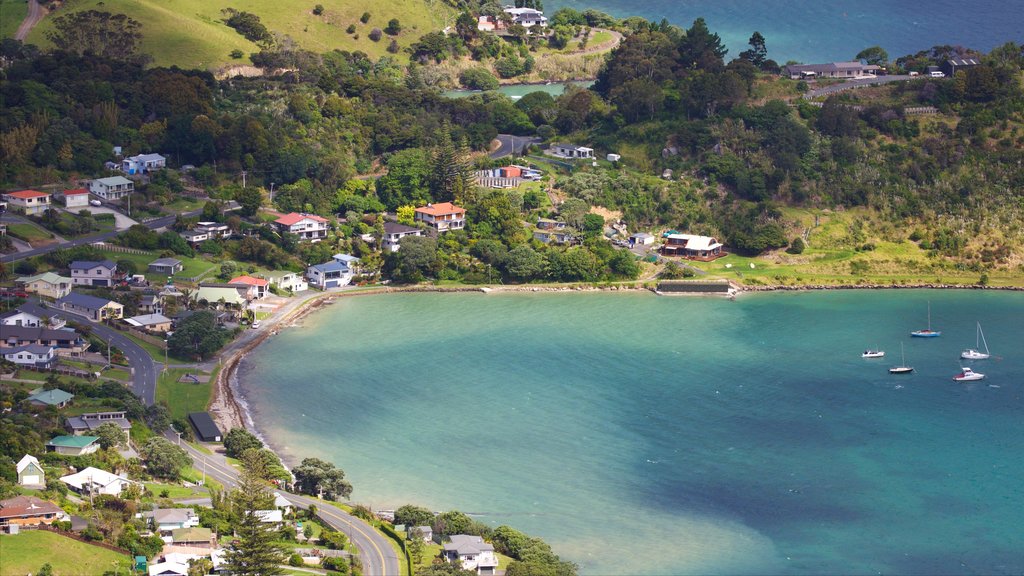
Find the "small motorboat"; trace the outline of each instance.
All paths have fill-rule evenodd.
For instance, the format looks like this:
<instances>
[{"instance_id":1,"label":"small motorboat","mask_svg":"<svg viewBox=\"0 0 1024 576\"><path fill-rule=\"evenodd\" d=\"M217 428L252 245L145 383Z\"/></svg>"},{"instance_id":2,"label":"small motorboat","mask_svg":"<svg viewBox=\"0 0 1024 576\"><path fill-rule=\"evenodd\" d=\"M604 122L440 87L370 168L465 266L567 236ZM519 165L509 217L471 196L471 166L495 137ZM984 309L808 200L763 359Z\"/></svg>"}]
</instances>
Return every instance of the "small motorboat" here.
<instances>
[{"instance_id":1,"label":"small motorboat","mask_svg":"<svg viewBox=\"0 0 1024 576\"><path fill-rule=\"evenodd\" d=\"M873 349L866 349L862 354L862 358L881 358L885 356L885 352L881 350Z\"/></svg>"},{"instance_id":2,"label":"small motorboat","mask_svg":"<svg viewBox=\"0 0 1024 576\"><path fill-rule=\"evenodd\" d=\"M954 381L975 381L984 379L985 375L980 373L974 372L970 367L963 367L961 373L953 377Z\"/></svg>"}]
</instances>

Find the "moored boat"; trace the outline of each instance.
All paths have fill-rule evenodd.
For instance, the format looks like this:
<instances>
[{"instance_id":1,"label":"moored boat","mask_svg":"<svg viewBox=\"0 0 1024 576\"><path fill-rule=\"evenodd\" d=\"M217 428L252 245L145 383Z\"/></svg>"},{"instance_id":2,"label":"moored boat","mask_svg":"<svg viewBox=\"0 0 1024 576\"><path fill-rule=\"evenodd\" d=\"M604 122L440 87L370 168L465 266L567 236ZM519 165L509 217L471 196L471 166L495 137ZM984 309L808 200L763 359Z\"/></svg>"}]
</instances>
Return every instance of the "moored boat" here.
<instances>
[{"instance_id":1,"label":"moored boat","mask_svg":"<svg viewBox=\"0 0 1024 576\"><path fill-rule=\"evenodd\" d=\"M931 329L930 314L930 301L928 304L928 325L927 329L912 331L911 334L912 337L928 338L937 337L941 335L941 331L936 331Z\"/></svg>"},{"instance_id":2,"label":"moored boat","mask_svg":"<svg viewBox=\"0 0 1024 576\"><path fill-rule=\"evenodd\" d=\"M901 342L901 365L892 367L888 370L890 374L908 374L913 372L914 368L906 365L903 345Z\"/></svg>"},{"instance_id":3,"label":"moored boat","mask_svg":"<svg viewBox=\"0 0 1024 576\"><path fill-rule=\"evenodd\" d=\"M974 372L971 368L967 367L963 367L961 372L953 377L954 381L973 381L980 380L985 378L984 374Z\"/></svg>"},{"instance_id":4,"label":"moored boat","mask_svg":"<svg viewBox=\"0 0 1024 576\"><path fill-rule=\"evenodd\" d=\"M880 358L885 356L885 352L881 350L875 349L866 349L862 354L862 358Z\"/></svg>"},{"instance_id":5,"label":"moored boat","mask_svg":"<svg viewBox=\"0 0 1024 576\"><path fill-rule=\"evenodd\" d=\"M973 360L980 360L990 358L990 353L979 322L977 323L976 340L976 344L975 348L969 348L962 351L961 356L962 359ZM984 352L981 351L980 343L984 346Z\"/></svg>"}]
</instances>

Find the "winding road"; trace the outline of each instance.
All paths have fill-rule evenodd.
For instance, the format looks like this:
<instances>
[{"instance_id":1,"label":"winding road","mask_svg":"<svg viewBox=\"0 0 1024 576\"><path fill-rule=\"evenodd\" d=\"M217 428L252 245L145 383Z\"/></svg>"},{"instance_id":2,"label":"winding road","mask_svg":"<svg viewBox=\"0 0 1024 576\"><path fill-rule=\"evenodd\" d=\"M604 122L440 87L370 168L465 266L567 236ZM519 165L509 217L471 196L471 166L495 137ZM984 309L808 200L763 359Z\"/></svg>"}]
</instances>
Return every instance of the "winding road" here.
<instances>
[{"instance_id":1,"label":"winding road","mask_svg":"<svg viewBox=\"0 0 1024 576\"><path fill-rule=\"evenodd\" d=\"M28 12L25 18L19 26L15 34L14 39L23 42L27 36L37 23L45 16L46 12L38 2L37 0L28 0Z\"/></svg>"}]
</instances>

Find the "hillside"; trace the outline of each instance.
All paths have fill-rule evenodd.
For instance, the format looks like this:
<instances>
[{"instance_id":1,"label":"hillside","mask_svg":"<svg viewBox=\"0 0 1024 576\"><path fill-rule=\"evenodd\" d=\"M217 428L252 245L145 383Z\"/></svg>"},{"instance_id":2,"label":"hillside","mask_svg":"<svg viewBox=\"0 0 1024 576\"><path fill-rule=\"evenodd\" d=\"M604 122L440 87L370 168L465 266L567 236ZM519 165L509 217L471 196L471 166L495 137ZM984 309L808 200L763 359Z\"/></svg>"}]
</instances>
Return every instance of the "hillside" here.
<instances>
[{"instance_id":1,"label":"hillside","mask_svg":"<svg viewBox=\"0 0 1024 576\"><path fill-rule=\"evenodd\" d=\"M142 51L153 56L155 65L216 70L229 66L249 64L247 54L258 52L259 48L222 22L222 9L230 8L255 14L272 33L289 36L303 48L316 52L324 52L336 49L365 52L375 59L385 55L391 37L386 36L376 43L367 37L373 28L384 28L390 19L398 18L403 30L395 39L402 48L416 41L422 34L445 27L453 12L439 0L388 0L384 2L369 0L238 0L215 3L197 0L70 0L46 18L29 35L27 42L47 47L46 31L52 30L52 21L55 16L72 11L95 9L115 13L125 13L142 23ZM229 54L236 49L247 55L241 59L232 59ZM313 15L313 9L318 3L325 7L321 15ZM367 11L372 15L366 24L360 23L360 16ZM355 34L345 33L349 25L356 25Z\"/></svg>"}]
</instances>

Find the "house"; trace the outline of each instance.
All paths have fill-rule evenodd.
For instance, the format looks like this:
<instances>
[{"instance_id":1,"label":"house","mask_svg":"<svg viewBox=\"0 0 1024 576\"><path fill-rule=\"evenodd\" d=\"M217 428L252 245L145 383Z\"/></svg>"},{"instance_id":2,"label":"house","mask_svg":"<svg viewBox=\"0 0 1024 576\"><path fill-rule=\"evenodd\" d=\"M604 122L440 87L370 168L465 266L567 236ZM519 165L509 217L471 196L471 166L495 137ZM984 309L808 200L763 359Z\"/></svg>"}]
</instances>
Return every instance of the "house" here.
<instances>
[{"instance_id":1,"label":"house","mask_svg":"<svg viewBox=\"0 0 1024 576\"><path fill-rule=\"evenodd\" d=\"M151 520L155 531L160 532L169 532L177 529L198 527L200 522L198 514L191 508L158 508L151 511L143 512L141 517Z\"/></svg>"},{"instance_id":2,"label":"house","mask_svg":"<svg viewBox=\"0 0 1024 576\"><path fill-rule=\"evenodd\" d=\"M494 548L491 544L484 542L480 536L460 535L452 535L449 543L443 544L442 555L448 562L460 565L462 569L476 572L478 574L494 574L498 564L498 559L494 552Z\"/></svg>"},{"instance_id":3,"label":"house","mask_svg":"<svg viewBox=\"0 0 1024 576\"><path fill-rule=\"evenodd\" d=\"M100 447L99 438L95 436L70 436L65 435L55 437L48 442L46 446L47 451L64 455L77 456L85 455L95 453Z\"/></svg>"},{"instance_id":4,"label":"house","mask_svg":"<svg viewBox=\"0 0 1024 576\"><path fill-rule=\"evenodd\" d=\"M201 222L198 222L192 230L208 234L209 238L229 238L232 234L230 227L226 224L210 221L205 221Z\"/></svg>"},{"instance_id":5,"label":"house","mask_svg":"<svg viewBox=\"0 0 1024 576\"><path fill-rule=\"evenodd\" d=\"M575 159L594 159L594 150L591 148L569 144L560 144L556 143L551 145L545 152L549 155L560 158Z\"/></svg>"},{"instance_id":6,"label":"house","mask_svg":"<svg viewBox=\"0 0 1024 576\"><path fill-rule=\"evenodd\" d=\"M107 412L85 413L79 416L68 417L65 423L65 427L75 435L78 436L85 434L107 423L112 423L119 427L130 438L131 424L127 419L125 411L109 411Z\"/></svg>"},{"instance_id":7,"label":"house","mask_svg":"<svg viewBox=\"0 0 1024 576\"><path fill-rule=\"evenodd\" d=\"M408 537L410 540L417 537L421 538L426 544L433 544L433 532L431 526L416 526L408 529Z\"/></svg>"},{"instance_id":8,"label":"house","mask_svg":"<svg viewBox=\"0 0 1024 576\"><path fill-rule=\"evenodd\" d=\"M66 323L63 319L56 317L41 317L31 313L15 309L4 313L0 315L0 325L11 326L41 327L46 328L55 329L63 327Z\"/></svg>"},{"instance_id":9,"label":"house","mask_svg":"<svg viewBox=\"0 0 1024 576\"><path fill-rule=\"evenodd\" d=\"M284 521L283 512L279 509L275 509L273 510L254 510L252 513L259 518L262 523L280 523Z\"/></svg>"},{"instance_id":10,"label":"house","mask_svg":"<svg viewBox=\"0 0 1024 576\"><path fill-rule=\"evenodd\" d=\"M208 528L196 527L182 528L172 530L171 534L172 542L176 545L184 545L205 548L214 548L215 542L212 531Z\"/></svg>"},{"instance_id":11,"label":"house","mask_svg":"<svg viewBox=\"0 0 1024 576\"><path fill-rule=\"evenodd\" d=\"M563 221L556 220L544 218L538 218L537 224L537 228L543 230L559 230L567 228L567 223Z\"/></svg>"},{"instance_id":12,"label":"house","mask_svg":"<svg viewBox=\"0 0 1024 576\"><path fill-rule=\"evenodd\" d=\"M160 258L149 263L147 268L149 272L171 276L183 270L183 264L180 260L173 258Z\"/></svg>"},{"instance_id":13,"label":"house","mask_svg":"<svg viewBox=\"0 0 1024 576\"><path fill-rule=\"evenodd\" d=\"M792 64L784 67L784 75L796 80L807 80L817 78L843 79L869 75L875 75L883 70L878 66L863 64L857 60L848 62L835 62L823 64Z\"/></svg>"},{"instance_id":14,"label":"house","mask_svg":"<svg viewBox=\"0 0 1024 576\"><path fill-rule=\"evenodd\" d=\"M249 299L243 294L248 294L247 290L240 294L237 286L213 285L207 285L201 284L199 288L191 294L191 299L195 302L206 302L208 306L216 307L225 306L237 308L244 308Z\"/></svg>"},{"instance_id":15,"label":"house","mask_svg":"<svg viewBox=\"0 0 1024 576\"><path fill-rule=\"evenodd\" d=\"M67 519L67 514L58 506L52 502L29 496L17 496L0 502L0 526L5 531L9 531L11 525L26 526L34 526L42 524L49 525L56 521L62 521Z\"/></svg>"},{"instance_id":16,"label":"house","mask_svg":"<svg viewBox=\"0 0 1024 576\"><path fill-rule=\"evenodd\" d=\"M188 414L188 418L195 430L197 438L204 442L222 442L223 434L208 412L194 412Z\"/></svg>"},{"instance_id":17,"label":"house","mask_svg":"<svg viewBox=\"0 0 1024 576\"><path fill-rule=\"evenodd\" d=\"M291 503L288 499L284 497L278 492L273 492L274 500L274 507L281 510L285 513L290 513L293 507Z\"/></svg>"},{"instance_id":18,"label":"house","mask_svg":"<svg viewBox=\"0 0 1024 576\"><path fill-rule=\"evenodd\" d=\"M669 256L680 256L690 259L695 259L705 261L710 261L725 255L722 244L712 237L676 233L666 235L666 242L661 248L662 254Z\"/></svg>"},{"instance_id":19,"label":"house","mask_svg":"<svg viewBox=\"0 0 1024 576\"><path fill-rule=\"evenodd\" d=\"M23 285L26 292L34 293L47 298L56 299L63 297L70 293L73 283L73 279L51 272L46 272L35 276L21 277L16 280L19 284Z\"/></svg>"},{"instance_id":20,"label":"house","mask_svg":"<svg viewBox=\"0 0 1024 576\"><path fill-rule=\"evenodd\" d=\"M147 567L148 576L188 576L189 572L189 564L185 562L167 561L153 563Z\"/></svg>"},{"instance_id":21,"label":"house","mask_svg":"<svg viewBox=\"0 0 1024 576\"><path fill-rule=\"evenodd\" d=\"M538 240L545 243L568 244L575 240L575 235L573 232L566 230L533 230L533 237Z\"/></svg>"},{"instance_id":22,"label":"house","mask_svg":"<svg viewBox=\"0 0 1024 576\"><path fill-rule=\"evenodd\" d=\"M118 319L123 317L123 306L117 302L71 291L69 295L57 300L56 306L63 311L83 316L95 322L101 322L108 319Z\"/></svg>"},{"instance_id":23,"label":"house","mask_svg":"<svg viewBox=\"0 0 1024 576\"><path fill-rule=\"evenodd\" d=\"M20 366L33 367L44 369L52 368L57 361L53 347L44 345L29 344L10 348L1 348L4 359Z\"/></svg>"},{"instance_id":24,"label":"house","mask_svg":"<svg viewBox=\"0 0 1024 576\"><path fill-rule=\"evenodd\" d=\"M81 338L74 330L66 328L58 329L51 329L39 327L13 326L4 326L0 336L0 350L34 344L54 347L57 354L61 356L77 357L84 353L89 347L89 343Z\"/></svg>"},{"instance_id":25,"label":"house","mask_svg":"<svg viewBox=\"0 0 1024 576\"><path fill-rule=\"evenodd\" d=\"M33 390L26 400L33 405L39 407L46 407L53 406L59 409L67 406L74 397L74 394L69 393L58 388L46 390L41 387Z\"/></svg>"},{"instance_id":26,"label":"house","mask_svg":"<svg viewBox=\"0 0 1024 576\"><path fill-rule=\"evenodd\" d=\"M351 281L354 275L352 271L346 264L333 260L329 262L308 267L306 275L310 285L321 289L336 288L342 287L348 285Z\"/></svg>"},{"instance_id":27,"label":"house","mask_svg":"<svg viewBox=\"0 0 1024 576\"><path fill-rule=\"evenodd\" d=\"M294 292L304 291L308 289L308 285L302 275L296 272L284 271L275 271L267 274L266 277L271 286L275 286L279 289Z\"/></svg>"},{"instance_id":28,"label":"house","mask_svg":"<svg viewBox=\"0 0 1024 576\"><path fill-rule=\"evenodd\" d=\"M332 258L333 260L344 264L350 268L355 273L359 272L360 268L361 259L352 255L340 253L334 255Z\"/></svg>"},{"instance_id":29,"label":"house","mask_svg":"<svg viewBox=\"0 0 1024 576\"><path fill-rule=\"evenodd\" d=\"M89 190L91 194L105 200L119 200L133 193L134 191L134 183L130 180L121 176L110 177L97 179L90 181Z\"/></svg>"},{"instance_id":30,"label":"house","mask_svg":"<svg viewBox=\"0 0 1024 576\"><path fill-rule=\"evenodd\" d=\"M635 233L629 236L629 240L630 244L635 245L642 246L646 246L654 244L655 240L655 236L651 234L644 232L638 232L640 233Z\"/></svg>"},{"instance_id":31,"label":"house","mask_svg":"<svg viewBox=\"0 0 1024 576\"><path fill-rule=\"evenodd\" d=\"M417 222L422 222L440 233L452 230L464 229L466 221L466 210L449 202L434 204L428 204L424 207L415 208L414 219Z\"/></svg>"},{"instance_id":32,"label":"house","mask_svg":"<svg viewBox=\"0 0 1024 576\"><path fill-rule=\"evenodd\" d=\"M136 483L126 478L94 467L88 467L77 473L61 477L60 480L66 484L77 493L85 495L119 495L127 486Z\"/></svg>"},{"instance_id":33,"label":"house","mask_svg":"<svg viewBox=\"0 0 1024 576\"><path fill-rule=\"evenodd\" d=\"M76 208L82 208L84 209L89 207L89 190L84 188L65 190L62 195L63 200L65 207L69 209Z\"/></svg>"},{"instance_id":34,"label":"house","mask_svg":"<svg viewBox=\"0 0 1024 576\"><path fill-rule=\"evenodd\" d=\"M161 296L157 294L145 294L140 299L139 305L138 307L139 311L148 314L162 314L164 310L163 303Z\"/></svg>"},{"instance_id":35,"label":"house","mask_svg":"<svg viewBox=\"0 0 1024 576\"><path fill-rule=\"evenodd\" d=\"M35 487L38 486L45 486L45 472L36 458L27 454L16 464L16 469L18 477L18 485Z\"/></svg>"},{"instance_id":36,"label":"house","mask_svg":"<svg viewBox=\"0 0 1024 576\"><path fill-rule=\"evenodd\" d=\"M91 261L75 261L70 264L72 283L76 285L113 287L116 277L116 265L113 261L107 260L97 262Z\"/></svg>"},{"instance_id":37,"label":"house","mask_svg":"<svg viewBox=\"0 0 1024 576\"><path fill-rule=\"evenodd\" d=\"M543 12L532 8L522 7L523 8L507 7L503 9L505 13L510 15L513 24L519 24L526 28L530 28L534 26L539 26L543 27L547 25L547 19L543 14Z\"/></svg>"},{"instance_id":38,"label":"house","mask_svg":"<svg viewBox=\"0 0 1024 576\"><path fill-rule=\"evenodd\" d=\"M11 210L29 215L41 214L51 207L51 194L32 190L22 190L1 195L8 204Z\"/></svg>"},{"instance_id":39,"label":"house","mask_svg":"<svg viewBox=\"0 0 1024 576\"><path fill-rule=\"evenodd\" d=\"M134 327L153 332L163 333L171 330L172 326L172 320L159 313L146 314L135 316L124 320L126 323Z\"/></svg>"},{"instance_id":40,"label":"house","mask_svg":"<svg viewBox=\"0 0 1024 576\"><path fill-rule=\"evenodd\" d=\"M400 247L400 243L401 239L407 236L423 236L423 230L421 229L393 222L385 222L384 225L383 249L392 252L397 252Z\"/></svg>"},{"instance_id":41,"label":"house","mask_svg":"<svg viewBox=\"0 0 1024 576\"><path fill-rule=\"evenodd\" d=\"M298 236L300 241L318 242L327 237L328 224L328 220L319 216L308 214L292 213L282 216L273 222L281 233L292 233Z\"/></svg>"},{"instance_id":42,"label":"house","mask_svg":"<svg viewBox=\"0 0 1024 576\"><path fill-rule=\"evenodd\" d=\"M198 244L210 239L211 238L209 233L204 231L194 229L192 230L186 230L179 233L179 235L187 242L191 244Z\"/></svg>"},{"instance_id":43,"label":"house","mask_svg":"<svg viewBox=\"0 0 1024 576\"><path fill-rule=\"evenodd\" d=\"M142 154L123 159L121 165L121 171L130 175L141 174L161 169L166 167L166 159L162 155L154 153Z\"/></svg>"},{"instance_id":44,"label":"house","mask_svg":"<svg viewBox=\"0 0 1024 576\"><path fill-rule=\"evenodd\" d=\"M269 290L269 281L265 279L252 277L253 276L243 275L231 279L228 284L234 285L237 284L251 287L254 289L253 293L255 299L261 299L265 297Z\"/></svg>"},{"instance_id":45,"label":"house","mask_svg":"<svg viewBox=\"0 0 1024 576\"><path fill-rule=\"evenodd\" d=\"M942 65L941 69L948 77L952 77L959 71L981 65L980 59L974 58L954 58L946 60Z\"/></svg>"}]
</instances>

